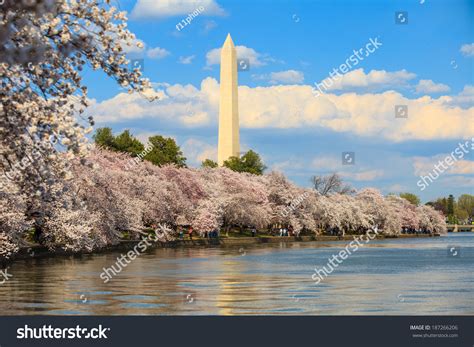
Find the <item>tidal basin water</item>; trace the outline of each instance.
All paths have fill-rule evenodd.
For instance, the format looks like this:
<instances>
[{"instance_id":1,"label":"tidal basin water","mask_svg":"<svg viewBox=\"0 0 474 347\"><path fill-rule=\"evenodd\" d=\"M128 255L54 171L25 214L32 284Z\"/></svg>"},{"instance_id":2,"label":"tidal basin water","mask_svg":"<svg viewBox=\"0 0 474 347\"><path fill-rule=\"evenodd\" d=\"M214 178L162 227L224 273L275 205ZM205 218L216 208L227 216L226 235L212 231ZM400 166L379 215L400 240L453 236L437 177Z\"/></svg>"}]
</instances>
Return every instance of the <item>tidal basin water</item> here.
<instances>
[{"instance_id":1,"label":"tidal basin water","mask_svg":"<svg viewBox=\"0 0 474 347\"><path fill-rule=\"evenodd\" d=\"M0 286L0 313L6 315L29 314L75 315L306 315L474 315L474 233L460 233L436 238L397 239L374 241L355 252L318 285L311 279L315 267L322 268L331 256L344 248L348 241L331 242L285 243L229 248L199 248L155 249L143 254L126 267L121 273L106 284L98 277L103 268L113 265L120 252L73 257L60 257L19 261L10 265L7 272L14 276Z\"/></svg>"}]
</instances>

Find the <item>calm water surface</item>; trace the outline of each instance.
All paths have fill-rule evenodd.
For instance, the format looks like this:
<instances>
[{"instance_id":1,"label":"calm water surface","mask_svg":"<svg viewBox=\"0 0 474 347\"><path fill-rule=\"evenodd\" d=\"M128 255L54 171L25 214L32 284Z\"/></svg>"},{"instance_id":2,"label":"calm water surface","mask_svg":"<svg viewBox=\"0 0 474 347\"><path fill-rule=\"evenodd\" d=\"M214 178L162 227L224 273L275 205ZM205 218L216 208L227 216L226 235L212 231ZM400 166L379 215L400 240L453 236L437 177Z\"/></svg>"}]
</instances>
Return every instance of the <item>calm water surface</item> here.
<instances>
[{"instance_id":1,"label":"calm water surface","mask_svg":"<svg viewBox=\"0 0 474 347\"><path fill-rule=\"evenodd\" d=\"M0 313L6 315L29 314L82 315L282 315L336 315L340 314L371 315L474 315L474 232L435 238L373 241L353 254L317 286L311 278L315 267L321 268L327 264L329 258L344 247L348 241L321 243L286 243L228 248L162 249L151 250L133 261L117 276L105 285L99 275L103 268L111 266L120 253L112 253L65 258L31 259L11 264L7 271L14 276L0 287ZM461 247L451 251L452 246Z\"/></svg>"}]
</instances>

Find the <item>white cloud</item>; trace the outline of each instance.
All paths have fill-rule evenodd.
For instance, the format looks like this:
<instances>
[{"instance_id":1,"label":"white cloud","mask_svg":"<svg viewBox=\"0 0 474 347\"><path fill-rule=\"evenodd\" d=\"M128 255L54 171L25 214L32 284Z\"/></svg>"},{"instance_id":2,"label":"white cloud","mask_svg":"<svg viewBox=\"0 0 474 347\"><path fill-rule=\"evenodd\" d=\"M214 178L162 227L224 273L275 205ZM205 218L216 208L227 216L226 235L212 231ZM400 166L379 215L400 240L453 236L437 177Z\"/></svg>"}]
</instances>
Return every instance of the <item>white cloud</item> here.
<instances>
[{"instance_id":1,"label":"white cloud","mask_svg":"<svg viewBox=\"0 0 474 347\"><path fill-rule=\"evenodd\" d=\"M199 126L203 124L208 124L210 120L210 118L207 112L203 111L198 112L194 111L192 111L188 114L186 114L178 117L178 118L181 122L182 123L187 126Z\"/></svg>"},{"instance_id":2,"label":"white cloud","mask_svg":"<svg viewBox=\"0 0 474 347\"><path fill-rule=\"evenodd\" d=\"M359 181L369 181L384 176L384 171L380 169L369 169L361 167L347 166L342 164L342 157L328 156L319 156L314 158L311 162L310 167L317 172L322 174L332 172L337 172L341 177L352 180Z\"/></svg>"},{"instance_id":3,"label":"white cloud","mask_svg":"<svg viewBox=\"0 0 474 347\"><path fill-rule=\"evenodd\" d=\"M141 54L144 52L146 44L142 40L138 39L134 39L136 40L122 41L121 46L123 50L126 54L132 55L136 55Z\"/></svg>"},{"instance_id":4,"label":"white cloud","mask_svg":"<svg viewBox=\"0 0 474 347\"><path fill-rule=\"evenodd\" d=\"M217 23L213 20L209 20L204 23L204 27L203 29L204 33L208 33L209 32L215 28L217 27Z\"/></svg>"},{"instance_id":5,"label":"white cloud","mask_svg":"<svg viewBox=\"0 0 474 347\"><path fill-rule=\"evenodd\" d=\"M163 48L159 47L152 48L148 48L145 42L139 39L137 39L130 41L125 41L121 44L122 48L127 55L132 58L141 58L145 56L151 59L160 59L170 55L169 51Z\"/></svg>"},{"instance_id":6,"label":"white cloud","mask_svg":"<svg viewBox=\"0 0 474 347\"><path fill-rule=\"evenodd\" d=\"M440 184L451 189L454 187L460 188L464 188L465 187L471 189L474 185L474 177L458 176L451 176L449 177L444 177L439 180Z\"/></svg>"},{"instance_id":7,"label":"white cloud","mask_svg":"<svg viewBox=\"0 0 474 347\"><path fill-rule=\"evenodd\" d=\"M373 91L378 90L392 88L407 87L409 81L415 78L416 74L405 71L407 70L403 70L392 72L388 72L384 70L372 70L366 74L362 68L354 70L342 75L335 75L333 79L329 77L320 82L319 83L319 87L324 94L325 91L348 90L362 88Z\"/></svg>"},{"instance_id":8,"label":"white cloud","mask_svg":"<svg viewBox=\"0 0 474 347\"><path fill-rule=\"evenodd\" d=\"M187 16L195 11L202 6L204 9L200 15L211 16L222 16L226 14L224 9L214 0L137 0L136 4L131 12L130 18L135 19L159 19L168 17Z\"/></svg>"},{"instance_id":9,"label":"white cloud","mask_svg":"<svg viewBox=\"0 0 474 347\"><path fill-rule=\"evenodd\" d=\"M464 56L474 56L474 43L469 43L471 44L465 44L461 46L460 51Z\"/></svg>"},{"instance_id":10,"label":"white cloud","mask_svg":"<svg viewBox=\"0 0 474 347\"><path fill-rule=\"evenodd\" d=\"M316 170L332 171L336 171L341 169L342 161L341 157L338 159L334 157L326 156L320 156L314 158L311 163L311 167Z\"/></svg>"},{"instance_id":11,"label":"white cloud","mask_svg":"<svg viewBox=\"0 0 474 347\"><path fill-rule=\"evenodd\" d=\"M376 94L367 93L363 94L345 93L340 95L326 94L316 98L310 85L278 85L273 86L252 88L247 86L239 86L239 101L240 123L242 128L302 128L321 127L337 132L348 132L361 136L384 138L392 141L470 138L474 132L474 123L472 117L474 106L463 108L453 104L453 100L460 96L443 96L436 98L425 96L410 99L395 91L388 91ZM154 84L160 99L152 103L135 94L121 94L99 103L94 101L89 112L96 116L98 122L117 122L141 118L158 118L163 121L186 126L209 126L217 122L219 99L219 84L214 78L205 78L199 88L189 85ZM408 118L404 119L395 118L395 105L408 105Z\"/></svg>"},{"instance_id":12,"label":"white cloud","mask_svg":"<svg viewBox=\"0 0 474 347\"><path fill-rule=\"evenodd\" d=\"M304 163L300 160L297 158L291 158L291 159L280 162L276 162L271 164L270 169L270 171L276 171L281 172L286 171L286 172L294 170L298 170L302 169L306 167L306 163Z\"/></svg>"},{"instance_id":13,"label":"white cloud","mask_svg":"<svg viewBox=\"0 0 474 347\"><path fill-rule=\"evenodd\" d=\"M405 192L409 190L405 185L398 184L394 184L388 187L388 192L399 193Z\"/></svg>"},{"instance_id":14,"label":"white cloud","mask_svg":"<svg viewBox=\"0 0 474 347\"><path fill-rule=\"evenodd\" d=\"M210 159L217 162L217 147L209 144L200 140L193 138L189 138L181 147L183 152L188 162L195 165L199 165L206 159Z\"/></svg>"},{"instance_id":15,"label":"white cloud","mask_svg":"<svg viewBox=\"0 0 474 347\"><path fill-rule=\"evenodd\" d=\"M148 138L152 136L157 135L150 132L139 132L134 135L138 140L144 144L146 144L148 142Z\"/></svg>"},{"instance_id":16,"label":"white cloud","mask_svg":"<svg viewBox=\"0 0 474 347\"><path fill-rule=\"evenodd\" d=\"M353 179L351 180L360 181L371 181L384 176L384 171L379 169L377 170L370 170L355 172L341 172L340 175L344 178Z\"/></svg>"},{"instance_id":17,"label":"white cloud","mask_svg":"<svg viewBox=\"0 0 474 347\"><path fill-rule=\"evenodd\" d=\"M438 93L446 92L450 91L450 87L444 84L439 83L439 84L435 83L431 80L420 80L418 84L416 85L415 90L418 93L423 93L427 94Z\"/></svg>"},{"instance_id":18,"label":"white cloud","mask_svg":"<svg viewBox=\"0 0 474 347\"><path fill-rule=\"evenodd\" d=\"M285 84L298 84L304 82L304 75L301 71L293 70L285 70L287 71L273 72L269 74L256 75L252 75L252 78L259 80L267 80L271 84L276 84L280 83Z\"/></svg>"},{"instance_id":19,"label":"white cloud","mask_svg":"<svg viewBox=\"0 0 474 347\"><path fill-rule=\"evenodd\" d=\"M149 142L148 141L149 137L158 135L155 131L155 133L146 131L138 131L137 133L133 133L133 135L145 145ZM177 136L175 135L166 134L161 132L160 131L159 135L163 136L163 137L167 138L171 138L175 140L177 143Z\"/></svg>"},{"instance_id":20,"label":"white cloud","mask_svg":"<svg viewBox=\"0 0 474 347\"><path fill-rule=\"evenodd\" d=\"M272 72L270 75L270 83L274 84L281 83L302 83L304 80L304 75L302 72L294 70L289 70L285 71L277 72Z\"/></svg>"},{"instance_id":21,"label":"white cloud","mask_svg":"<svg viewBox=\"0 0 474 347\"><path fill-rule=\"evenodd\" d=\"M440 154L430 157L413 157L413 163L414 173L416 176L425 175L433 171L436 164L439 169L443 171L443 174L458 174L463 175L470 174L474 174L474 161L462 159L455 161L453 160L454 163L450 166L443 160L448 157L452 156L449 154ZM458 157L455 153L456 159Z\"/></svg>"},{"instance_id":22,"label":"white cloud","mask_svg":"<svg viewBox=\"0 0 474 347\"><path fill-rule=\"evenodd\" d=\"M179 61L177 61L181 64L191 64L193 59L195 58L195 55L190 55L192 56L187 56L185 57L181 56L179 57Z\"/></svg>"},{"instance_id":23,"label":"white cloud","mask_svg":"<svg viewBox=\"0 0 474 347\"><path fill-rule=\"evenodd\" d=\"M469 108L474 106L474 86L472 85L466 85L460 93L456 95L452 96L444 96L439 99L441 100L448 105L461 107L464 108Z\"/></svg>"},{"instance_id":24,"label":"white cloud","mask_svg":"<svg viewBox=\"0 0 474 347\"><path fill-rule=\"evenodd\" d=\"M97 122L111 123L146 118L158 118L163 121L173 123L178 123L185 126L192 126L194 127L209 124L212 118L216 117L219 97L219 86L216 80L208 78L203 80L199 89L191 85L182 85L178 84L172 85L165 83L154 83L153 86L157 89L155 94L159 99L154 102L150 102L139 94L131 94L121 93L110 99L100 102L91 99L91 106L88 111L95 116Z\"/></svg>"},{"instance_id":25,"label":"white cloud","mask_svg":"<svg viewBox=\"0 0 474 347\"><path fill-rule=\"evenodd\" d=\"M148 58L153 59L160 59L170 55L170 52L163 48L157 47L153 48L151 48L147 50L147 54Z\"/></svg>"},{"instance_id":26,"label":"white cloud","mask_svg":"<svg viewBox=\"0 0 474 347\"><path fill-rule=\"evenodd\" d=\"M266 63L272 59L264 54L259 53L252 48L244 46L236 46L237 57L240 59L249 59L250 69L254 67L258 67L268 64ZM220 56L221 48L216 48L207 52L206 57L206 62L207 66L216 65L220 65Z\"/></svg>"},{"instance_id":27,"label":"white cloud","mask_svg":"<svg viewBox=\"0 0 474 347\"><path fill-rule=\"evenodd\" d=\"M413 139L426 139L467 138L474 132L474 124L472 120L472 109L463 109L446 105L443 99L433 99L428 96L412 99L407 98L395 91L389 91L378 94L364 94L346 93L341 95L325 94L319 97L314 97L311 86L283 86L249 88L243 85L239 90L241 122L243 127L260 128L268 127L285 128L310 127L323 127L339 132L350 132L363 136L376 136L398 141ZM407 119L395 119L394 105L407 105L409 110Z\"/></svg>"}]
</instances>

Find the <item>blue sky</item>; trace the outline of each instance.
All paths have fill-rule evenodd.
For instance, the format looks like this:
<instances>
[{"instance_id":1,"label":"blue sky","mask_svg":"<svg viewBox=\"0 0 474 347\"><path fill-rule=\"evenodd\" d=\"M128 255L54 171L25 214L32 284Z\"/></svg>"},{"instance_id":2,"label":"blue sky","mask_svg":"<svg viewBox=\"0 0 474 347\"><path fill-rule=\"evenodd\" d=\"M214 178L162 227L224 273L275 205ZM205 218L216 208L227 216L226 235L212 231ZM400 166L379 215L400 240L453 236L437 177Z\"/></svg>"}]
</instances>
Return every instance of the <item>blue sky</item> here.
<instances>
[{"instance_id":1,"label":"blue sky","mask_svg":"<svg viewBox=\"0 0 474 347\"><path fill-rule=\"evenodd\" d=\"M199 1L123 0L114 2L129 13L129 28L146 47L129 51L129 58L144 60L144 73L152 82L161 99L151 104L136 95L128 96L111 80L101 74L86 70L85 78L93 104L90 113L96 116L97 126L111 126L116 133L128 128L142 139L157 133L173 137L183 149L191 166L198 166L203 158L216 156L219 67L219 49L228 33L232 35L239 57L250 59L250 70L239 72L239 98L242 150L253 149L260 153L269 169L281 170L299 185L308 186L311 175L338 172L355 187L375 186L385 193L407 191L420 195L424 201L449 194L474 193L474 165L471 149L422 192L417 184L420 174L427 174L438 161L455 150L459 142L470 141L474 134L473 29L474 1L269 1L237 1L207 0ZM312 91L314 84L327 78L330 71L344 63L357 49L364 48L371 39L381 43L378 49L362 59L317 98ZM179 31L176 25L201 6L203 10ZM395 105L408 105L408 118L395 118ZM355 152L355 165L342 165L342 152ZM395 24L397 11L405 12L399 18L408 24Z\"/></svg>"}]
</instances>

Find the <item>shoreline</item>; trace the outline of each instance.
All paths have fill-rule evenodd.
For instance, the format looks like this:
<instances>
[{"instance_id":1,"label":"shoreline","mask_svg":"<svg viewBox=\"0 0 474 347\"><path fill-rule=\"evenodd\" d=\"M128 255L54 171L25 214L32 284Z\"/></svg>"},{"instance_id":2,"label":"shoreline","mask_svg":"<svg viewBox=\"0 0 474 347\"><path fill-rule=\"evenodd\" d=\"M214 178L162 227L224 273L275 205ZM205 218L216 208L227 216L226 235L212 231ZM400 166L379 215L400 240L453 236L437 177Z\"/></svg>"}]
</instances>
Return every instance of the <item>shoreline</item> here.
<instances>
[{"instance_id":1,"label":"shoreline","mask_svg":"<svg viewBox=\"0 0 474 347\"><path fill-rule=\"evenodd\" d=\"M309 236L304 236L297 237L293 236L280 237L276 236L238 237L222 237L218 239L208 239L202 238L190 240L188 239L165 242L155 242L147 249L166 248L197 248L202 247L206 248L215 247L234 247L246 245L269 244L273 243L316 242L352 241L355 235L345 235L344 237L315 235ZM61 249L51 250L45 246L39 245L21 248L18 253L11 258L0 263L3 267L16 261L21 260L67 256L75 256L90 255L114 252L119 251L129 251L142 240L123 240L117 244L98 249L91 251L78 251L80 252L66 251ZM420 238L438 237L442 235L438 234L403 234L394 236L386 235L377 235L376 240L391 239Z\"/></svg>"}]
</instances>

